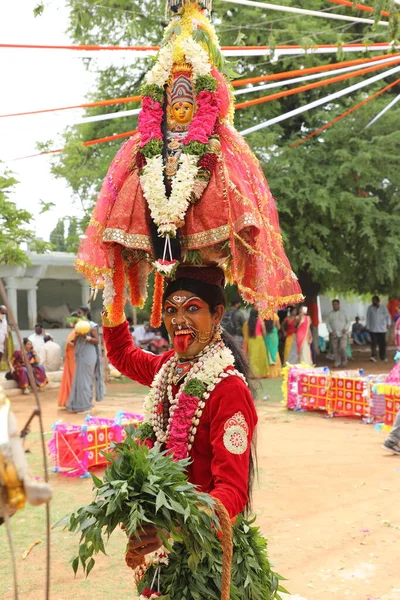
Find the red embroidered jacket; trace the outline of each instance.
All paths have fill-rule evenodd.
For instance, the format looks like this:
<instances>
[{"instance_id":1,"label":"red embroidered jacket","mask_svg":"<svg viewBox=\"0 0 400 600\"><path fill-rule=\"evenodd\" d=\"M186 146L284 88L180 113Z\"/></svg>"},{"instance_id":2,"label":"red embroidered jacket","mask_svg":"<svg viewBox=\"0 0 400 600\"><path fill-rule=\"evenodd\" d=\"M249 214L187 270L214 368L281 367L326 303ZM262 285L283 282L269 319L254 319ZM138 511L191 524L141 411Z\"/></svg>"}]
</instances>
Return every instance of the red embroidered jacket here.
<instances>
[{"instance_id":1,"label":"red embroidered jacket","mask_svg":"<svg viewBox=\"0 0 400 600\"><path fill-rule=\"evenodd\" d=\"M192 483L198 485L201 490L221 500L232 518L243 511L248 499L249 458L251 442L257 421L257 414L249 389L238 376L230 376L219 383L208 399L199 424L191 452L192 463L189 468L188 477ZM134 345L126 322L114 327L104 327L103 332L109 360L113 366L126 376L149 387L162 365L171 355L173 351L167 352L160 356L149 354ZM174 386L173 393L177 392L178 388Z\"/></svg>"}]
</instances>

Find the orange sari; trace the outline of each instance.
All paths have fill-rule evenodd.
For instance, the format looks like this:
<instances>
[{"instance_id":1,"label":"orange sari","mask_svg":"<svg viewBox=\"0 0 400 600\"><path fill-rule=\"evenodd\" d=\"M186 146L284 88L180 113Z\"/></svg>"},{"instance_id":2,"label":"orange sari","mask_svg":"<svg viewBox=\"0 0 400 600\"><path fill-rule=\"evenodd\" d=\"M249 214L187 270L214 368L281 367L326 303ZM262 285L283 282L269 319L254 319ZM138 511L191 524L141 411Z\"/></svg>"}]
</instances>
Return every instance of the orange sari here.
<instances>
[{"instance_id":1,"label":"orange sari","mask_svg":"<svg viewBox=\"0 0 400 600\"><path fill-rule=\"evenodd\" d=\"M69 396L75 372L76 365L75 360L75 347L72 343L75 337L75 331L72 330L67 338L65 349L65 355L63 372L58 400L58 406L62 407L66 406Z\"/></svg>"}]
</instances>

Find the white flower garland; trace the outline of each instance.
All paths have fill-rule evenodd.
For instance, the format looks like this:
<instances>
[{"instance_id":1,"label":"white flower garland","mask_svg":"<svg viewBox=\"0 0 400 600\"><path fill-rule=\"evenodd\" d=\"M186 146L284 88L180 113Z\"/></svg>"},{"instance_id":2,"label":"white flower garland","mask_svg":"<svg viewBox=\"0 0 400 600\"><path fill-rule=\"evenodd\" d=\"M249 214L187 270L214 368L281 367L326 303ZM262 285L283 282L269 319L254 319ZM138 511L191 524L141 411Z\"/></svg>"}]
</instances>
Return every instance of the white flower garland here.
<instances>
[{"instance_id":1,"label":"white flower garland","mask_svg":"<svg viewBox=\"0 0 400 600\"><path fill-rule=\"evenodd\" d=\"M184 382L179 388L174 400L174 406L170 407L173 411L178 402L179 396L190 380L197 379L201 381L205 386L206 390L202 397L202 400L207 400L217 384L225 378L233 375L238 376L248 385L242 374L235 370L225 371L229 367L234 367L234 357L231 351L221 342L207 347L199 357L198 362L194 364L186 377ZM151 389L144 401L143 407L145 415L145 421L153 423L154 412L160 400L166 392L172 392L172 380L178 360L178 356L175 353L161 368L155 377L151 385ZM163 441L166 441L169 432L165 432Z\"/></svg>"},{"instance_id":2,"label":"white flower garland","mask_svg":"<svg viewBox=\"0 0 400 600\"><path fill-rule=\"evenodd\" d=\"M167 44L165 47L161 48L157 56L157 60L155 64L149 72L145 75L145 80L148 85L156 85L160 87L164 86L170 76L172 70L173 62L173 48L172 44Z\"/></svg>"},{"instance_id":3,"label":"white flower garland","mask_svg":"<svg viewBox=\"0 0 400 600\"><path fill-rule=\"evenodd\" d=\"M164 168L162 156L158 155L148 159L140 179L142 189L150 210L152 218L158 227L158 231L161 236L169 235L175 235L177 230L177 225L184 219L190 200L191 192L199 170L197 165L198 156L182 153L178 162L179 167L176 174L172 179L172 187L170 197L167 197L164 181Z\"/></svg>"},{"instance_id":4,"label":"white flower garland","mask_svg":"<svg viewBox=\"0 0 400 600\"><path fill-rule=\"evenodd\" d=\"M195 82L198 76L203 76L211 74L211 65L209 55L200 44L191 38L188 37L181 42L180 45L185 55L186 60L192 65L193 71L193 78Z\"/></svg>"},{"instance_id":5,"label":"white flower garland","mask_svg":"<svg viewBox=\"0 0 400 600\"><path fill-rule=\"evenodd\" d=\"M211 66L210 59L207 52L199 43L188 37L180 42L180 46L185 56L187 62L192 65L193 73L193 78L195 82L197 77L211 74ZM161 49L157 56L157 61L150 71L145 75L145 80L148 85L156 85L160 87L164 87L170 77L173 65L173 53L174 43L169 43Z\"/></svg>"}]
</instances>

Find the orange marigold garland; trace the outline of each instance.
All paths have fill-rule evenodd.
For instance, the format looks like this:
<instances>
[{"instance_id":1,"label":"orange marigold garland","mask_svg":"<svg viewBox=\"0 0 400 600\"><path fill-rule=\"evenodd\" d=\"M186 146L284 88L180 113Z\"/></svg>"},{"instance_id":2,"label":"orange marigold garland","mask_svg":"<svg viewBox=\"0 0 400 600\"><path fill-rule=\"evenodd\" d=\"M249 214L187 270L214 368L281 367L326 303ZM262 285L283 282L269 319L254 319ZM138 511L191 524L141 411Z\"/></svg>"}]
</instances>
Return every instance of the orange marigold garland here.
<instances>
[{"instance_id":1,"label":"orange marigold garland","mask_svg":"<svg viewBox=\"0 0 400 600\"><path fill-rule=\"evenodd\" d=\"M121 248L116 245L114 249L114 260L112 280L115 294L114 295L113 301L109 308L107 307L109 318L113 323L120 323L124 314L124 308L126 301L126 289L125 270L124 261L121 252Z\"/></svg>"},{"instance_id":2,"label":"orange marigold garland","mask_svg":"<svg viewBox=\"0 0 400 600\"><path fill-rule=\"evenodd\" d=\"M160 327L162 320L162 298L164 290L164 277L155 269L155 274L154 291L152 311L150 321L150 326L156 328Z\"/></svg>"},{"instance_id":3,"label":"orange marigold garland","mask_svg":"<svg viewBox=\"0 0 400 600\"><path fill-rule=\"evenodd\" d=\"M130 299L132 306L136 306L143 309L144 302L145 300L141 292L141 281L139 264L138 260L130 265L127 269L127 275L129 284L130 292Z\"/></svg>"}]
</instances>

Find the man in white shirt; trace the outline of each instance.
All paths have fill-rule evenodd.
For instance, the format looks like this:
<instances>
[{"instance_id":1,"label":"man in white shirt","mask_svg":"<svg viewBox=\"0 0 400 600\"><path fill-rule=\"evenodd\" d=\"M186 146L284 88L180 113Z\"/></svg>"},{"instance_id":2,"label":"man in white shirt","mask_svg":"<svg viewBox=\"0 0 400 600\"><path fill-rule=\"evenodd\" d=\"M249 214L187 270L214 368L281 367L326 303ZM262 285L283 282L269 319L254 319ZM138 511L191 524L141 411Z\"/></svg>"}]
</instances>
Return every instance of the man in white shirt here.
<instances>
[{"instance_id":1,"label":"man in white shirt","mask_svg":"<svg viewBox=\"0 0 400 600\"><path fill-rule=\"evenodd\" d=\"M386 333L391 324L391 317L389 312L385 306L380 304L380 299L377 295L372 298L372 305L368 306L366 321L366 329L370 332L371 338L371 361L376 362L377 360L377 344L379 347L379 355L381 360L387 362L386 353Z\"/></svg>"},{"instance_id":2,"label":"man in white shirt","mask_svg":"<svg viewBox=\"0 0 400 600\"><path fill-rule=\"evenodd\" d=\"M51 336L47 335L44 338L44 344L39 353L40 361L46 372L52 372L60 370L61 366L61 348L59 344L55 342Z\"/></svg>"},{"instance_id":3,"label":"man in white shirt","mask_svg":"<svg viewBox=\"0 0 400 600\"><path fill-rule=\"evenodd\" d=\"M0 362L5 351L8 335L7 309L3 304L0 307Z\"/></svg>"},{"instance_id":4,"label":"man in white shirt","mask_svg":"<svg viewBox=\"0 0 400 600\"><path fill-rule=\"evenodd\" d=\"M347 354L348 334L350 322L345 311L340 308L340 303L338 299L334 299L332 303L333 310L329 314L326 322L330 337L334 358L334 366L337 367L341 366L343 367L347 366Z\"/></svg>"},{"instance_id":5,"label":"man in white shirt","mask_svg":"<svg viewBox=\"0 0 400 600\"><path fill-rule=\"evenodd\" d=\"M35 351L39 356L40 352L45 342L44 343L45 332L41 324L39 323L35 325L35 333L31 334L28 338L32 343Z\"/></svg>"}]
</instances>

